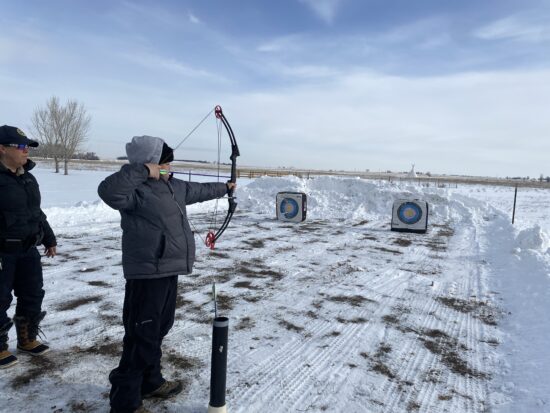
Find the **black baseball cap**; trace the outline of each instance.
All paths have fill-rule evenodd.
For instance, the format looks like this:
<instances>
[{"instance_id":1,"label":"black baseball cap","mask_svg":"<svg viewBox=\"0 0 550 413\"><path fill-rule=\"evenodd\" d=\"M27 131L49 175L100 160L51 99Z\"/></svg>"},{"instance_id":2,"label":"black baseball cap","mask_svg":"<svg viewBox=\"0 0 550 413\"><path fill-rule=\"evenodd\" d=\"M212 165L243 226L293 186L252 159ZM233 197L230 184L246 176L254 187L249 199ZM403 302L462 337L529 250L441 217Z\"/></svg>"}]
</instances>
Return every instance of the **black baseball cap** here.
<instances>
[{"instance_id":1,"label":"black baseball cap","mask_svg":"<svg viewBox=\"0 0 550 413\"><path fill-rule=\"evenodd\" d=\"M0 126L0 144L24 144L33 147L37 147L39 144L35 141L28 138L23 131L16 127L6 125Z\"/></svg>"}]
</instances>

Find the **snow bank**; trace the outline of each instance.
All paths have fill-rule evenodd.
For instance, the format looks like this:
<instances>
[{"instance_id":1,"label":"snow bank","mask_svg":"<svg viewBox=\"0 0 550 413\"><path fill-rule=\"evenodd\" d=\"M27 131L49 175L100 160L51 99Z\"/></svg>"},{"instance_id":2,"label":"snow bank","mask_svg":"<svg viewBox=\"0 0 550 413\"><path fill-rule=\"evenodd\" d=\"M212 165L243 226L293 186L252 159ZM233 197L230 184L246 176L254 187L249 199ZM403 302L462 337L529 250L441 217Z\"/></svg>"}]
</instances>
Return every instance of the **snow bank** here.
<instances>
[{"instance_id":1,"label":"snow bank","mask_svg":"<svg viewBox=\"0 0 550 413\"><path fill-rule=\"evenodd\" d=\"M240 180L236 194L238 205L238 211L248 211L275 218L275 201L277 192L304 192L308 197L308 219L337 219L357 221L364 220L374 220L390 223L393 202L398 199L418 199L428 201L430 209L430 222L444 222L452 225L459 222L463 225L476 225L478 219L487 219L488 203L447 188L426 187L422 185L411 183L365 180L359 178L326 176L304 179L292 176L285 177L264 177L252 180ZM101 171L89 171L86 177L81 170L73 176L62 176L43 170L38 170L43 196L43 207L53 228L69 227L85 224L117 224L120 219L119 213L105 205L97 196L97 186L109 172ZM217 200L188 206L189 216L199 213L213 213L217 206L218 213L225 211L227 200ZM205 176L204 181L212 180Z\"/></svg>"},{"instance_id":2,"label":"snow bank","mask_svg":"<svg viewBox=\"0 0 550 413\"><path fill-rule=\"evenodd\" d=\"M543 252L547 252L548 248L550 248L550 237L539 225L535 225L534 227L522 230L517 235L516 240L516 244L518 248L522 249L526 249L538 251Z\"/></svg>"},{"instance_id":3,"label":"snow bank","mask_svg":"<svg viewBox=\"0 0 550 413\"><path fill-rule=\"evenodd\" d=\"M120 218L118 211L112 209L100 200L92 202L81 201L70 207L55 207L45 208L44 211L48 218L48 221L52 227L57 228L77 225L81 225L85 223L104 223L111 222Z\"/></svg>"},{"instance_id":4,"label":"snow bank","mask_svg":"<svg viewBox=\"0 0 550 413\"><path fill-rule=\"evenodd\" d=\"M240 209L244 209L261 214L275 215L276 193L281 192L304 192L308 197L308 219L380 219L391 220L391 214L393 202L398 199L418 199L427 201L430 206L430 214L432 218L443 221L470 219L472 215L482 215L481 211L487 211L487 203L459 194L454 194L443 188L429 188L418 185L409 184L405 186L385 181L368 181L358 178L345 178L328 176L305 179L291 177L265 177L257 179L243 187L239 187L237 194Z\"/></svg>"},{"instance_id":5,"label":"snow bank","mask_svg":"<svg viewBox=\"0 0 550 413\"><path fill-rule=\"evenodd\" d=\"M279 178L265 177L255 180L245 187L238 190L239 201L240 207L257 213L274 215L276 194L280 192L304 192L308 197L308 217L314 219L327 219L331 218L352 219L358 219L391 214L391 209L393 202L402 191L385 183L378 183L357 178L341 178L328 176L309 179L304 179L293 177L283 177ZM415 195L420 196L417 190Z\"/></svg>"}]
</instances>

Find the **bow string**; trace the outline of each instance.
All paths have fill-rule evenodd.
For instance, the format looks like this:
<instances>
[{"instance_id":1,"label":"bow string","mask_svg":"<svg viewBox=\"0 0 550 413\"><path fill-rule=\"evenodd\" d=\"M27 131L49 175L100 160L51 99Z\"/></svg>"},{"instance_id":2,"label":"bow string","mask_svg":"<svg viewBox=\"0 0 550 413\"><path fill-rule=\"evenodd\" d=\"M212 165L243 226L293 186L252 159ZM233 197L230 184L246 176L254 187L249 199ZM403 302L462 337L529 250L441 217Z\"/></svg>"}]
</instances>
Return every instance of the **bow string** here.
<instances>
[{"instance_id":1,"label":"bow string","mask_svg":"<svg viewBox=\"0 0 550 413\"><path fill-rule=\"evenodd\" d=\"M237 166L236 162L237 158L240 154L234 133L229 123L222 110L221 106L217 105L190 131L174 149L174 151L180 147L210 115L214 112L216 118L219 122L218 127L218 181L220 176L220 165L221 139L222 135L221 124L226 131L231 145L231 153L230 157L231 163L231 174L228 182L236 183L237 173ZM206 246L214 250L216 243L227 228L232 218L237 207L237 203L234 196L234 188L228 189L228 209L224 220L217 230L210 229L204 240ZM216 210L217 213L217 205Z\"/></svg>"}]
</instances>

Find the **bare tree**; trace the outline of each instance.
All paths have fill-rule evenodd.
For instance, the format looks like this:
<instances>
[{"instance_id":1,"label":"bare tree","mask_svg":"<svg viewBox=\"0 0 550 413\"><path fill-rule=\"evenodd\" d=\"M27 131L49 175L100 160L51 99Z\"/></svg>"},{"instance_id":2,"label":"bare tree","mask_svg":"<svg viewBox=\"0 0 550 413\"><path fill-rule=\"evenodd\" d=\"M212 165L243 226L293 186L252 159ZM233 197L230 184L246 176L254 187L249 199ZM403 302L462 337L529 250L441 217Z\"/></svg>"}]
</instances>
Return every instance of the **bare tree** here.
<instances>
[{"instance_id":1,"label":"bare tree","mask_svg":"<svg viewBox=\"0 0 550 413\"><path fill-rule=\"evenodd\" d=\"M91 120L90 116L87 114L84 106L76 101L69 100L64 108L63 107L60 125L60 138L63 151L64 170L66 176L68 173L68 163L78 149L79 151L89 132Z\"/></svg>"},{"instance_id":2,"label":"bare tree","mask_svg":"<svg viewBox=\"0 0 550 413\"><path fill-rule=\"evenodd\" d=\"M55 119L59 117L60 109L59 99L54 96L48 100L45 107L38 107L34 112L31 119L31 133L41 144L40 152L42 156L54 158L55 172L59 173L59 164L62 153L60 146L58 133L56 133L56 123Z\"/></svg>"},{"instance_id":3,"label":"bare tree","mask_svg":"<svg viewBox=\"0 0 550 413\"><path fill-rule=\"evenodd\" d=\"M91 118L87 113L84 105L74 100L68 100L65 106L61 105L58 98L54 96L48 100L44 108L37 108L32 117L32 130L42 145L46 146L46 151L50 156L54 158L55 168L55 172L59 172L59 162L63 160L64 166L64 174L68 176L68 163L75 153L80 150L90 130Z\"/></svg>"}]
</instances>

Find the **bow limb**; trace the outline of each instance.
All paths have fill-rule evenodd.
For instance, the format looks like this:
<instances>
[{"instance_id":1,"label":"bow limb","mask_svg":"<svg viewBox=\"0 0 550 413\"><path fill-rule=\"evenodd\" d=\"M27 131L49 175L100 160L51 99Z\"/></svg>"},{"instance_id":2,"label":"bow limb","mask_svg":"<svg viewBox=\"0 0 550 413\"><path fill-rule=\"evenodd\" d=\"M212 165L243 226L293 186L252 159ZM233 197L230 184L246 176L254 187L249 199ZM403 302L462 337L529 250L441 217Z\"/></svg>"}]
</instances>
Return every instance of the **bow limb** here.
<instances>
[{"instance_id":1,"label":"bow limb","mask_svg":"<svg viewBox=\"0 0 550 413\"><path fill-rule=\"evenodd\" d=\"M234 133L229 123L224 115L220 106L215 106L215 115L223 124L229 136L231 147L231 154L230 158L231 162L231 176L229 182L236 183L237 171L236 159L240 154ZM228 210L225 218L219 229L215 232L210 232L206 240L206 245L213 249L216 242L223 233L229 224L237 206L234 195L234 189L232 188L228 190Z\"/></svg>"}]
</instances>

